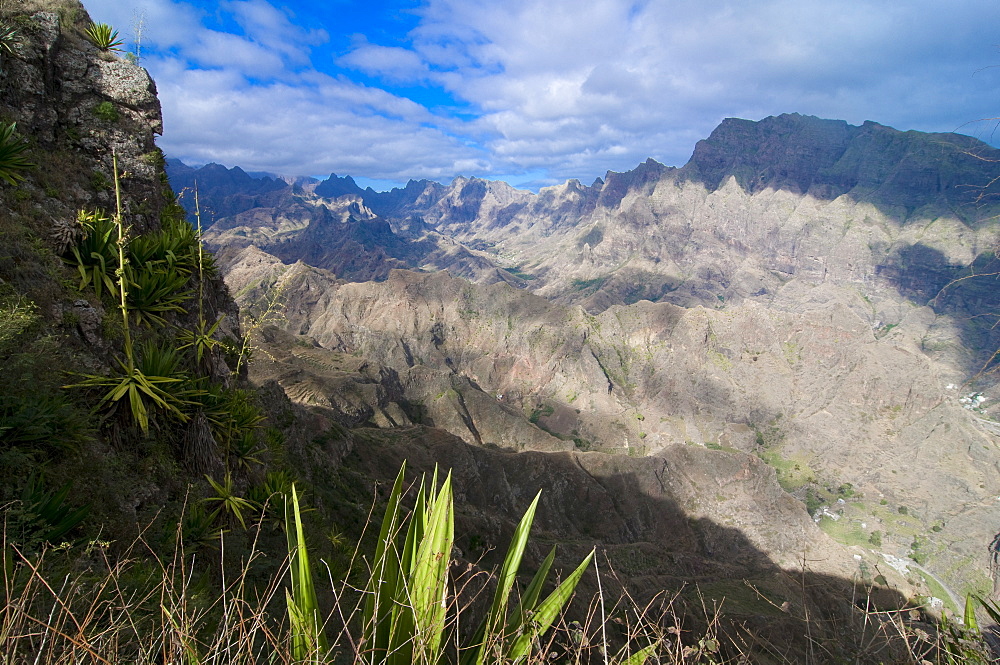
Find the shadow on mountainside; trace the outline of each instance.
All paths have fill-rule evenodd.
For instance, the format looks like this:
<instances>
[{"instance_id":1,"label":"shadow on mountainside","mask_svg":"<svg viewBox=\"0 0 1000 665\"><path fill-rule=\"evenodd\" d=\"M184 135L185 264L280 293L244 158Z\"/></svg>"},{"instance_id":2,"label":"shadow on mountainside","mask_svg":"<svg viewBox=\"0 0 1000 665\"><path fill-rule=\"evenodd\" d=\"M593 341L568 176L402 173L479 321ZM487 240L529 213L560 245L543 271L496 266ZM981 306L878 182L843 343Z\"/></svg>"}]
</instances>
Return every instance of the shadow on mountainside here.
<instances>
[{"instance_id":1,"label":"shadow on mountainside","mask_svg":"<svg viewBox=\"0 0 1000 665\"><path fill-rule=\"evenodd\" d=\"M872 203L890 215L898 218L901 207L907 214L924 206L935 204L973 216L978 205L995 201L1000 191L1000 151L971 137L952 133L903 132L869 121L858 127L841 121L791 114L783 114L756 122L732 118L724 120L707 139L698 142L691 159L678 173L679 178L704 183L709 190L717 190L730 175L750 194L770 188L831 200L848 193L853 199Z\"/></svg>"},{"instance_id":2,"label":"shadow on mountainside","mask_svg":"<svg viewBox=\"0 0 1000 665\"><path fill-rule=\"evenodd\" d=\"M781 568L743 533L740 511L734 507L730 526L704 516L697 499L726 503L724 495L744 491L761 499L761 480L753 457L682 446L659 457L637 458L589 453L511 453L468 445L440 430L415 427L402 430L352 430L353 444L334 476L379 480L382 501L404 458L411 481L439 466L452 471L456 509L456 555L464 571L499 567L516 524L537 491L543 491L523 569L532 572L554 543L559 545L556 567L566 572L596 547L611 625L609 639L616 648L628 638L624 631L643 611L647 622L665 632L679 620L684 643L696 644L714 625L728 659L745 653L750 662L912 662L891 628L860 608L901 608L906 600L899 592L864 585L860 575L855 579L810 571L808 567L832 569L823 559L822 543L800 503L783 494L763 497L766 506L746 507L748 513L765 511L769 525L751 524L749 529L772 545L783 543L793 559L806 559L806 572ZM577 600L569 618L583 621L598 584L592 568L578 589ZM624 592L632 597L627 603L614 603ZM821 545L795 555L794 548Z\"/></svg>"},{"instance_id":3,"label":"shadow on mountainside","mask_svg":"<svg viewBox=\"0 0 1000 665\"><path fill-rule=\"evenodd\" d=\"M1000 346L1000 331L996 328L1000 317L1000 288L997 288L1000 277L1000 260L991 252L981 254L968 266L951 264L941 251L918 243L901 249L876 271L888 280L906 297L918 305L927 305L933 308L936 314L950 316L959 327L962 346L972 351L964 369L968 375L972 376L996 366L995 352ZM924 350L932 353L948 340L928 339L923 342Z\"/></svg>"}]
</instances>

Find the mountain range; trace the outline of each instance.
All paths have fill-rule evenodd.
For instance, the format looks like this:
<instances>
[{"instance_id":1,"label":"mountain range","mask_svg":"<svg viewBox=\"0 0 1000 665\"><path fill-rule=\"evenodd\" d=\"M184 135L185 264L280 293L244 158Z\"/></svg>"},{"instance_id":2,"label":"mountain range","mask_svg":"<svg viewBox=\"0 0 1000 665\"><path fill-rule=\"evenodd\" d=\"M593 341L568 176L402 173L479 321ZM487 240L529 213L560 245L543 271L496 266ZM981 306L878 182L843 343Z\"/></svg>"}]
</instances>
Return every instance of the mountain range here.
<instances>
[{"instance_id":1,"label":"mountain range","mask_svg":"<svg viewBox=\"0 0 1000 665\"><path fill-rule=\"evenodd\" d=\"M499 182L461 176L448 184L417 180L385 193L360 188L351 177L332 175L325 181L252 177L235 168L166 166L176 190L197 182L210 222L204 238L215 250L231 290L250 317L278 298L283 316L261 327L260 342L271 358L252 367L256 381L276 380L294 400L326 412L347 427L432 427L445 430L471 445L511 450L584 451L660 461L686 449L708 449L764 461L784 490L800 500L822 529L862 559L861 568L900 568L915 586L945 584L957 592L991 588L986 550L996 531L999 458L991 366L1000 338L994 328L1000 300L995 284L1000 152L967 136L913 132L789 114L758 121L726 119L679 169L648 160L628 173L611 172L588 187L574 180L533 193ZM785 565L802 554L768 543L759 548ZM740 523L748 504L713 515L723 523ZM896 561L922 563L925 574ZM751 528L754 543L767 540Z\"/></svg>"},{"instance_id":2,"label":"mountain range","mask_svg":"<svg viewBox=\"0 0 1000 665\"><path fill-rule=\"evenodd\" d=\"M998 518L1000 409L995 404L997 151L966 136L924 134L794 115L723 122L680 169L647 162L584 185L574 180L533 193L479 178L412 182L386 193L360 188L350 176L282 177L213 165L194 169L166 158L154 143L163 126L155 83L135 59L118 57L77 0L29 0L1 6L0 109L7 161L0 196L0 491L12 658L57 658L72 653L117 662L151 647L182 657L241 652L250 623L283 644L291 620L280 600L290 545L276 503L296 494L304 502L302 542L333 585L315 585L332 633L357 625L334 594L365 587L371 541L392 480L406 459L407 483L444 468L453 471L455 534L449 570L488 581L531 498L541 493L524 569L535 569L558 544L557 569L594 551L597 575L585 574L556 641L590 635L601 648L627 646L639 624L685 662L911 662L918 636L934 633L941 606L960 612L965 593L992 591L990 555ZM608 621L579 632L597 590ZM183 222L197 185L202 237ZM231 622L229 611L255 595L254 619ZM266 641L259 653L286 659ZM338 638L338 653L361 653Z\"/></svg>"}]
</instances>

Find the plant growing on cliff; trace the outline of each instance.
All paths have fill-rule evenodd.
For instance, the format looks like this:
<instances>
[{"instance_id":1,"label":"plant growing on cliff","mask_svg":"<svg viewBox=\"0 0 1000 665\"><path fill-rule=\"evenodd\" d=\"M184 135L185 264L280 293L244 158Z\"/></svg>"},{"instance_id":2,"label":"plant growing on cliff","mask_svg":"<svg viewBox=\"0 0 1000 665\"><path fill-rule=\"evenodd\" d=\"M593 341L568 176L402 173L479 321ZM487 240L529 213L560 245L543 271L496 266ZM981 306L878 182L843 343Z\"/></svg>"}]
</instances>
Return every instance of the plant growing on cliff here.
<instances>
[{"instance_id":1,"label":"plant growing on cliff","mask_svg":"<svg viewBox=\"0 0 1000 665\"><path fill-rule=\"evenodd\" d=\"M18 32L15 28L4 23L0 23L0 58L5 54L14 54L14 49L13 48L17 41Z\"/></svg>"},{"instance_id":2,"label":"plant growing on cliff","mask_svg":"<svg viewBox=\"0 0 1000 665\"><path fill-rule=\"evenodd\" d=\"M0 179L11 185L15 185L23 179L22 171L35 165L26 159L24 154L28 147L27 143L16 131L16 123L8 123L0 122Z\"/></svg>"},{"instance_id":3,"label":"plant growing on cliff","mask_svg":"<svg viewBox=\"0 0 1000 665\"><path fill-rule=\"evenodd\" d=\"M123 40L119 38L119 33L106 23L91 23L86 30L85 34L88 40L95 46L102 51L107 52L115 51L120 53Z\"/></svg>"},{"instance_id":4,"label":"plant growing on cliff","mask_svg":"<svg viewBox=\"0 0 1000 665\"><path fill-rule=\"evenodd\" d=\"M111 282L118 295L118 306L121 313L125 360L115 359L121 369L107 376L97 375L84 375L82 382L65 387L69 388L90 388L107 389L94 410L99 410L105 407L115 408L127 396L132 418L145 433L149 428L149 409L158 408L183 421L188 419L181 409L186 403L177 391L164 389L184 382L184 377L147 374L137 361L130 328L128 265L126 250L128 243L127 231L122 215L121 194L116 155L113 157L114 180L116 197L116 212L112 220L117 236L114 244L117 254L117 268L114 272L115 278ZM106 261L101 278L103 282L107 275ZM152 352L148 349L140 357L140 361ZM110 231L104 242L110 242Z\"/></svg>"},{"instance_id":5,"label":"plant growing on cliff","mask_svg":"<svg viewBox=\"0 0 1000 665\"><path fill-rule=\"evenodd\" d=\"M81 279L78 287L81 291L92 284L97 298L101 297L102 288L106 288L110 291L115 291L117 286L113 276L117 266L118 256L115 223L100 210L91 211L79 210L76 222L82 231L79 241L70 247L71 260L67 258L68 263L75 263Z\"/></svg>"},{"instance_id":6,"label":"plant growing on cliff","mask_svg":"<svg viewBox=\"0 0 1000 665\"><path fill-rule=\"evenodd\" d=\"M113 104L109 101L105 101L96 105L93 109L94 115L101 120L110 123L118 122L119 115Z\"/></svg>"},{"instance_id":7,"label":"plant growing on cliff","mask_svg":"<svg viewBox=\"0 0 1000 665\"><path fill-rule=\"evenodd\" d=\"M221 315L213 324L209 325L206 319L204 309L204 285L206 276L212 267L210 262L206 262L206 256L201 242L202 228L200 206L197 182L195 182L194 190L195 208L195 216L197 220L197 228L196 235L192 236L197 248L198 283L199 287L198 302L199 313L198 320L193 330L182 330L179 334L179 340L184 343L180 348L194 348L196 353L196 364L201 365L203 357L214 348L222 346L222 342L214 337L225 315ZM186 222L182 221L178 223L191 228Z\"/></svg>"}]
</instances>

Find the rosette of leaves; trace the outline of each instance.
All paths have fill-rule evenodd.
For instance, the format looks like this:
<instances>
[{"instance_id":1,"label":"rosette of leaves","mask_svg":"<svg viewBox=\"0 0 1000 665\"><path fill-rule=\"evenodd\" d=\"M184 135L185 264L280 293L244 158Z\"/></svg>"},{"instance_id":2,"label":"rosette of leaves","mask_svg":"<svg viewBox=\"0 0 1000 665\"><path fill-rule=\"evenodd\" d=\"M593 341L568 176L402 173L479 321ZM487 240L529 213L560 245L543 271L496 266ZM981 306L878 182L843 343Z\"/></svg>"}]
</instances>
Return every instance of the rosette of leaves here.
<instances>
[{"instance_id":1,"label":"rosette of leaves","mask_svg":"<svg viewBox=\"0 0 1000 665\"><path fill-rule=\"evenodd\" d=\"M196 365L201 366L203 358L214 348L223 346L223 342L215 337L218 329L225 316L223 313L210 327L204 318L200 317L193 330L181 330L178 334L178 340L181 344L178 349L194 348L196 356Z\"/></svg>"},{"instance_id":2,"label":"rosette of leaves","mask_svg":"<svg viewBox=\"0 0 1000 665\"><path fill-rule=\"evenodd\" d=\"M206 503L217 504L212 513L213 520L225 514L227 521L238 521L242 528L246 529L245 513L253 512L256 508L255 504L248 499L241 496L237 493L231 473L227 471L222 481L217 481L210 476L204 476L216 494L203 500Z\"/></svg>"},{"instance_id":3,"label":"rosette of leaves","mask_svg":"<svg viewBox=\"0 0 1000 665\"><path fill-rule=\"evenodd\" d=\"M102 51L109 52L113 51L118 52L122 51L123 40L119 38L119 33L106 23L91 23L86 30L85 34L88 40L95 46Z\"/></svg>"},{"instance_id":4,"label":"rosette of leaves","mask_svg":"<svg viewBox=\"0 0 1000 665\"><path fill-rule=\"evenodd\" d=\"M81 278L79 287L81 291L92 284L97 298L101 297L102 288L107 288L111 293L118 289L115 279L115 272L118 267L117 225L100 210L91 211L79 210L77 221L83 232L78 242L70 248L72 259L66 259L70 264L75 263Z\"/></svg>"},{"instance_id":5,"label":"rosette of leaves","mask_svg":"<svg viewBox=\"0 0 1000 665\"><path fill-rule=\"evenodd\" d=\"M187 313L184 305L193 295L192 291L185 288L191 276L173 267L139 265L132 268L130 263L127 273L128 285L127 300L128 308L138 323L146 323L149 327L166 325L165 315L169 313Z\"/></svg>"},{"instance_id":6,"label":"rosette of leaves","mask_svg":"<svg viewBox=\"0 0 1000 665\"><path fill-rule=\"evenodd\" d=\"M189 386L187 376L181 368L181 357L176 350L147 341L139 348L139 359L136 363L128 352L125 361L117 360L120 369L107 376L85 375L83 381L65 387L72 388L91 388L107 390L94 408L96 412L108 407L113 413L123 401L127 401L132 418L145 433L149 430L150 412L157 411L182 421L188 421L188 415L183 411L193 403L191 399L197 396L197 391Z\"/></svg>"},{"instance_id":7,"label":"rosette of leaves","mask_svg":"<svg viewBox=\"0 0 1000 665\"><path fill-rule=\"evenodd\" d=\"M190 275L197 268L199 247L197 237L192 227L184 220L167 222L162 230L134 237L129 243L128 250L130 260L135 264L159 270L172 269L182 274Z\"/></svg>"},{"instance_id":8,"label":"rosette of leaves","mask_svg":"<svg viewBox=\"0 0 1000 665\"><path fill-rule=\"evenodd\" d=\"M16 123L10 123L0 122L0 179L11 185L16 185L25 178L20 172L35 165L28 161L24 154L28 148L27 142L16 131Z\"/></svg>"}]
</instances>

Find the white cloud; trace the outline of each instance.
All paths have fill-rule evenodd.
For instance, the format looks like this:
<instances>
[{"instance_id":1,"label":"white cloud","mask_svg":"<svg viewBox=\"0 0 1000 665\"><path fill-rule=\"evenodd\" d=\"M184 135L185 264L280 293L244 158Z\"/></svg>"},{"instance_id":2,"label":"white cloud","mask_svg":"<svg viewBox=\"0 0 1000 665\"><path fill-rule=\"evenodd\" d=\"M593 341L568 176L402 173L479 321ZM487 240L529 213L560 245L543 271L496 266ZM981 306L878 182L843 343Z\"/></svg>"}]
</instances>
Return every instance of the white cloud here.
<instances>
[{"instance_id":1,"label":"white cloud","mask_svg":"<svg viewBox=\"0 0 1000 665\"><path fill-rule=\"evenodd\" d=\"M159 85L165 120L165 133L159 144L170 155L177 155L193 163L219 162L249 169L291 174L324 175L333 172L404 182L410 177L450 178L456 164L476 163L482 169L488 168L477 150L466 147L436 128L424 126L430 115L417 104L391 96L383 91L316 74L306 81L249 86L232 80L232 74L222 71L182 70L165 77L170 83Z\"/></svg>"},{"instance_id":2,"label":"white cloud","mask_svg":"<svg viewBox=\"0 0 1000 665\"><path fill-rule=\"evenodd\" d=\"M293 64L300 65L309 63L309 46L314 46L327 41L328 35L324 29L305 29L292 23L290 15L285 11L280 10L264 0L227 0L220 5L223 10L231 12L248 37L265 48L280 55Z\"/></svg>"},{"instance_id":3,"label":"white cloud","mask_svg":"<svg viewBox=\"0 0 1000 665\"><path fill-rule=\"evenodd\" d=\"M87 4L99 19L128 25L132 6L146 11L149 42L161 50L148 64L160 87L167 126L163 146L181 158L222 161L255 169L315 173L334 171L376 178L447 177L478 167L477 175L532 173L552 179L575 177L588 181L608 169L628 170L650 156L670 164L682 165L697 142L726 116L756 118L784 112L801 112L858 123L871 119L903 129L949 131L972 119L999 115L989 95L1000 83L1000 70L982 69L1000 60L992 30L1000 18L1000 6L973 0L890 2L886 0L763 0L752 2L688 0L502 0L428 0L419 8L416 28L392 43L379 43L380 30L354 36L352 48L337 59L338 65L365 75L366 85L317 71L313 50L330 38L324 30L303 27L309 19L263 0L224 0L218 5L242 30L239 36L208 29L206 13L174 0L139 0L130 6L115 0L93 0ZM463 105L467 115L451 117L390 91L409 87L437 86Z\"/></svg>"},{"instance_id":4,"label":"white cloud","mask_svg":"<svg viewBox=\"0 0 1000 665\"><path fill-rule=\"evenodd\" d=\"M396 81L413 81L425 79L428 71L420 57L413 51L399 47L388 47L371 44L362 36L352 51L338 59L339 64L370 74L387 78Z\"/></svg>"}]
</instances>

